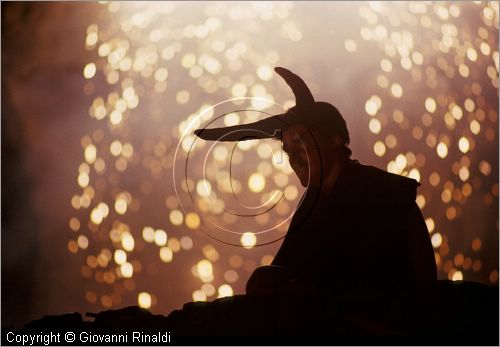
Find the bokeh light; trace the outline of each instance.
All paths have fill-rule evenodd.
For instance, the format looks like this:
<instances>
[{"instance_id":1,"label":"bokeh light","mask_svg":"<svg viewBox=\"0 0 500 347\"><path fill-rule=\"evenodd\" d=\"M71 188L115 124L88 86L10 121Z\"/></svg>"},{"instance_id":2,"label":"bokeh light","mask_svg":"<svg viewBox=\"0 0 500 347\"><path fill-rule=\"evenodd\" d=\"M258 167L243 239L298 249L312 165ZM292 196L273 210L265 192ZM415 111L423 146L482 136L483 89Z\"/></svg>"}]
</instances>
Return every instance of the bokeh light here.
<instances>
[{"instance_id":1,"label":"bokeh light","mask_svg":"<svg viewBox=\"0 0 500 347\"><path fill-rule=\"evenodd\" d=\"M87 283L82 294L90 305L107 308L137 302L139 306L165 312L189 300L202 301L243 293L247 278L258 265L270 264L280 242L261 247L257 245L282 238L303 191L277 141L267 140L216 144L206 157L200 153L213 145L196 139L191 132L227 111L220 123L227 125L246 123L267 116L254 110L277 114L274 99L287 107L293 106L292 96L271 70L276 65L295 67L319 99L335 103L345 116L351 133L353 157L400 175L409 176L421 182L417 199L429 230L440 278L498 283L498 2L404 2L320 3L310 7L294 2L216 3L102 2L99 23L89 23L83 46L92 58L81 70L85 93L91 100L87 113L91 130L80 139L82 154L70 203L74 213L68 217L71 237L67 244L68 251L83 258L82 276ZM180 161L190 158L195 174L177 182L182 194L191 193L192 205L187 207L179 203L171 182L175 150L180 141ZM214 224L235 232L236 248L217 241L202 230ZM233 195L245 206L277 205L267 215L257 211L249 218L240 218ZM209 109L213 104L232 98L240 98L220 109ZM259 232L275 227L272 239ZM315 57L318 49L332 59ZM268 33L278 36L266 40ZM230 112L243 109L254 111Z\"/></svg>"}]
</instances>

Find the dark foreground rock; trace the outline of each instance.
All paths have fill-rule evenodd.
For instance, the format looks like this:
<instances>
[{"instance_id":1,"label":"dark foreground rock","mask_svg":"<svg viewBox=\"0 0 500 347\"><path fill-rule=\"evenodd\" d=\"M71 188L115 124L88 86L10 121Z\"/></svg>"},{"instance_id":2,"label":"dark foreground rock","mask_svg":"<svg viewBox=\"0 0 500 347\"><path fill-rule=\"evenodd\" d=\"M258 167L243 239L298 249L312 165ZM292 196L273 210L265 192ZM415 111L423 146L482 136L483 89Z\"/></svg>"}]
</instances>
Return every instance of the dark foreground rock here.
<instances>
[{"instance_id":1,"label":"dark foreground rock","mask_svg":"<svg viewBox=\"0 0 500 347\"><path fill-rule=\"evenodd\" d=\"M84 321L79 313L45 317L28 323L23 330L14 332L2 329L2 345L23 344L12 340L21 336L44 338L51 344L68 344L67 333L74 333L74 344L115 345L145 344L149 345L164 344L235 344L239 345L258 344L344 345L357 344L456 345L499 345L499 288L468 282L439 281L437 286L422 293L402 293L398 295L371 297L282 297L236 296L208 302L188 303L180 310L175 310L167 316L156 315L134 306L116 310L109 310L96 314L93 321ZM45 343L38 341L38 346ZM58 340L56 333L60 333Z\"/></svg>"}]
</instances>

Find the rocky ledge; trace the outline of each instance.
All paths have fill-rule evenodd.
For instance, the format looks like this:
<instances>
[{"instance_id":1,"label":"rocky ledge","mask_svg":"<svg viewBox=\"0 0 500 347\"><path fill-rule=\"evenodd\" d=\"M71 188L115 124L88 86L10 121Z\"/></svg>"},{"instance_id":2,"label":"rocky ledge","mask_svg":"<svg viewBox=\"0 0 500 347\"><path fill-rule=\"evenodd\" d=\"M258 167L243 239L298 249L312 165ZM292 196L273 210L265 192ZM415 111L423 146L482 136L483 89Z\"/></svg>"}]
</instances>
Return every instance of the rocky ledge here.
<instances>
[{"instance_id":1,"label":"rocky ledge","mask_svg":"<svg viewBox=\"0 0 500 347\"><path fill-rule=\"evenodd\" d=\"M499 345L499 288L470 282L438 281L437 285L423 293L403 293L386 297L380 296L332 297L311 297L297 296L283 297L243 295L219 299L211 302L186 303L181 310L175 310L167 316L152 314L148 311L134 306L87 315L93 317L94 321L84 321L80 312L55 316L47 316L29 323L22 330L10 333L7 341L8 329L2 329L2 345L22 344L11 340L16 336L61 332L60 341L50 341L50 344L68 344L63 335L69 331L75 333L75 344L173 344L229 344L246 345L251 344L350 345L354 344L491 345ZM115 334L124 334L127 340L116 341L102 340Z\"/></svg>"}]
</instances>

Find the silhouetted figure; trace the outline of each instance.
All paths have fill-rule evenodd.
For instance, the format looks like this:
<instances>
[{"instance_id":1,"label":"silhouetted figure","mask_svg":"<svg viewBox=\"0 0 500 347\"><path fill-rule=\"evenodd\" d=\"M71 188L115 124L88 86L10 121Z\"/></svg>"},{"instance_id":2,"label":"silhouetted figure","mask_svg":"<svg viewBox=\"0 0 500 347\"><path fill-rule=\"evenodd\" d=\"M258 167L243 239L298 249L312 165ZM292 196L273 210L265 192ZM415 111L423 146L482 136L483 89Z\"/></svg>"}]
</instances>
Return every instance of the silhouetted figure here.
<instances>
[{"instance_id":1,"label":"silhouetted figure","mask_svg":"<svg viewBox=\"0 0 500 347\"><path fill-rule=\"evenodd\" d=\"M345 121L339 111L333 105L323 102L315 102L311 92L301 78L284 68L275 68L276 72L285 79L295 95L296 105L285 113L250 124L223 128L195 130L195 134L206 140L237 141L252 138L276 137L283 141L283 150L288 154L290 163L301 183L307 190L295 214L283 243L271 265L256 269L247 283L247 294L278 294L371 295L394 293L434 284L437 276L434 254L425 222L415 201L418 182L412 179L389 173L374 167L362 165L355 160L350 160L349 135Z\"/></svg>"},{"instance_id":2,"label":"silhouetted figure","mask_svg":"<svg viewBox=\"0 0 500 347\"><path fill-rule=\"evenodd\" d=\"M79 313L45 317L27 324L20 333L38 335L41 331L60 332L62 337L68 330L80 337L80 332L99 334L120 334L133 331L153 334L171 332L172 342L182 344L241 344L242 339L253 344L283 344L287 339L293 344L308 344L318 335L322 344L373 344L443 344L498 345L498 288L464 281L437 281L434 257L426 226L415 200L418 183L414 180L385 172L350 159L349 136L345 122L335 106L315 101L303 81L287 70L277 68L277 72L284 77L296 95L297 105L284 114L266 119L250 125L195 131L204 139L236 141L241 138L276 136L282 140L284 150L288 153L292 167L307 190L295 214L283 243L271 266L259 267L247 283L247 294L222 298L209 302L191 302L165 316L156 315L135 306L86 315L96 319L92 322L83 320ZM12 344L12 334L2 326L2 345Z\"/></svg>"}]
</instances>

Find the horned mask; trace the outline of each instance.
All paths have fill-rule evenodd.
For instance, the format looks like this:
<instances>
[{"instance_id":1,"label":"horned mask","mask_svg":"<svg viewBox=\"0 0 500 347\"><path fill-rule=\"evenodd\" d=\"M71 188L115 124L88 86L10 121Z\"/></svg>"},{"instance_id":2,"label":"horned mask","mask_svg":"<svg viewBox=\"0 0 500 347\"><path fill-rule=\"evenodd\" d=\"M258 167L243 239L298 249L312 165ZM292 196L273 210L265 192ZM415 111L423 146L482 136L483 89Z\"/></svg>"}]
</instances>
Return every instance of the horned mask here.
<instances>
[{"instance_id":1,"label":"horned mask","mask_svg":"<svg viewBox=\"0 0 500 347\"><path fill-rule=\"evenodd\" d=\"M349 136L345 122L338 110L331 104L323 102L316 102L311 92L305 82L299 76L287 69L280 67L276 67L275 72L281 76L290 87L296 99L296 105L284 113L263 119L253 123L220 128L204 129L197 129L194 133L199 137L205 140L218 141L239 141L252 139L277 138L281 135L279 131L285 131L295 125L300 124L304 125L313 131L320 130L323 132L330 131L332 135L340 135L344 144L349 144Z\"/></svg>"}]
</instances>

